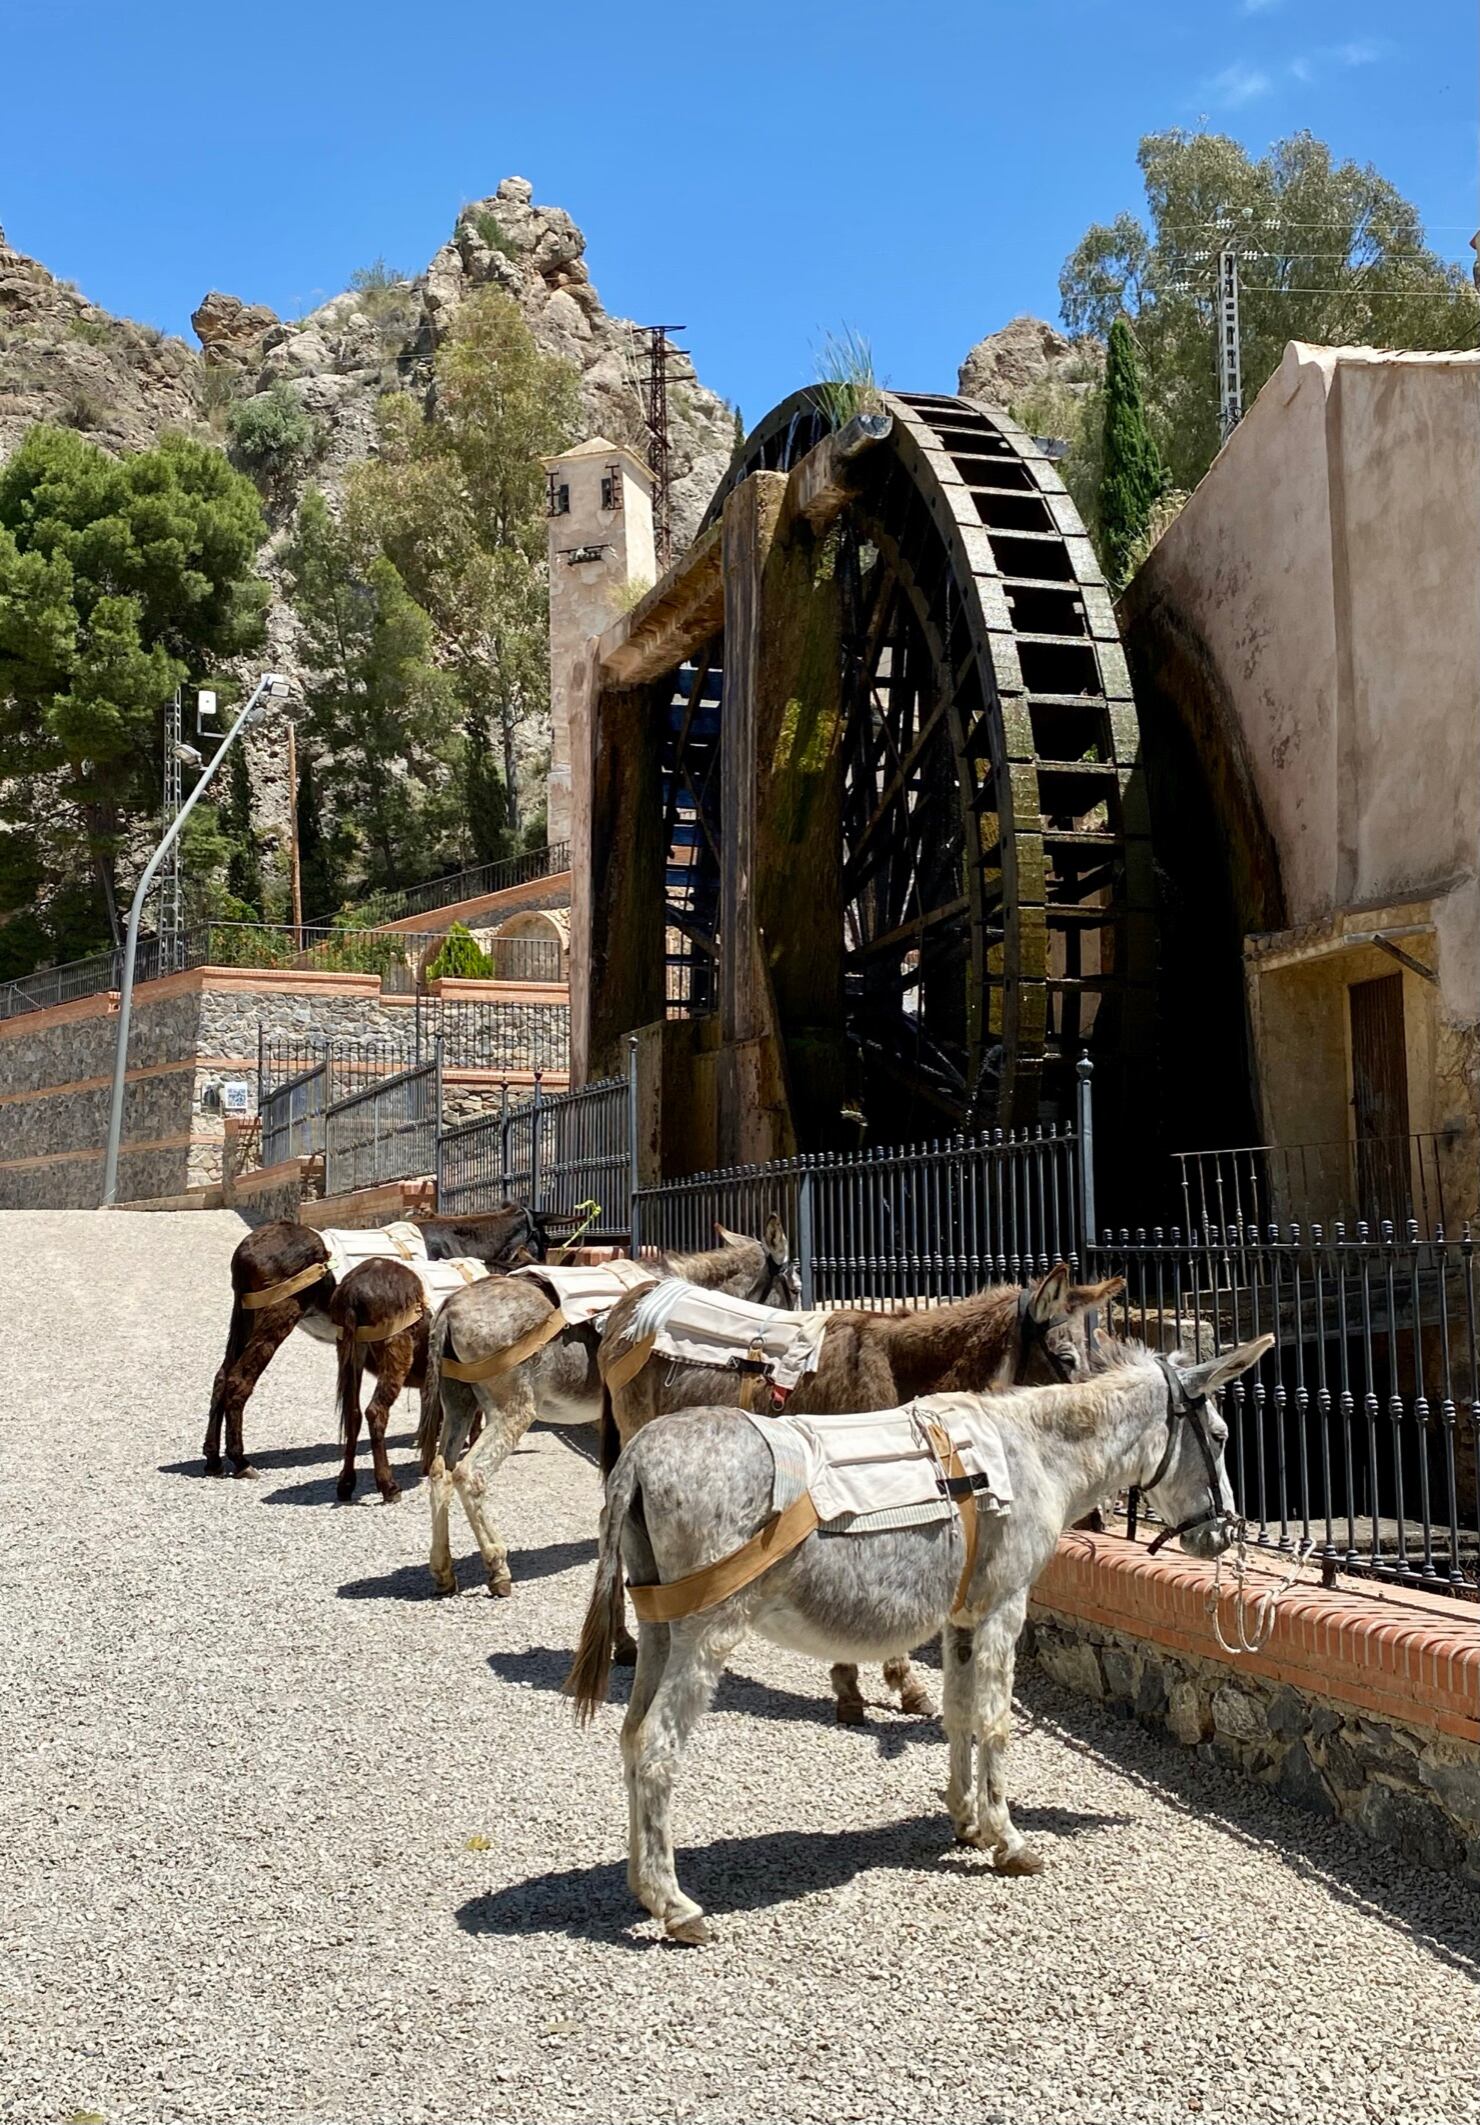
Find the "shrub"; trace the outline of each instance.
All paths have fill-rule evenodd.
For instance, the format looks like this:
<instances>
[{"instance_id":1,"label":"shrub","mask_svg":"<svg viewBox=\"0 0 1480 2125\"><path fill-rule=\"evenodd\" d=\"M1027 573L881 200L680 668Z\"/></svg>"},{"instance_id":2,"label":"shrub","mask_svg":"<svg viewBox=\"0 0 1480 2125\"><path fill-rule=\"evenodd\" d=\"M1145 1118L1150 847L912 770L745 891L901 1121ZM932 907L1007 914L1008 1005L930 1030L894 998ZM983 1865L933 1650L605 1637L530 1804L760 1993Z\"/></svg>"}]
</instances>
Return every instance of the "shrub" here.
<instances>
[{"instance_id":1,"label":"shrub","mask_svg":"<svg viewBox=\"0 0 1480 2125\"><path fill-rule=\"evenodd\" d=\"M488 209L479 211L473 218L473 225L481 240L491 249L507 259L513 260L519 257L519 247L502 228L494 215Z\"/></svg>"},{"instance_id":2,"label":"shrub","mask_svg":"<svg viewBox=\"0 0 1480 2125\"><path fill-rule=\"evenodd\" d=\"M227 416L228 453L234 463L265 489L283 486L296 468L314 455L319 445L319 431L309 414L284 383L278 380L264 393L234 405Z\"/></svg>"},{"instance_id":3,"label":"shrub","mask_svg":"<svg viewBox=\"0 0 1480 2125\"><path fill-rule=\"evenodd\" d=\"M87 344L100 347L108 345L111 335L109 324L100 319L89 319L75 315L69 320L67 328L68 335Z\"/></svg>"},{"instance_id":4,"label":"shrub","mask_svg":"<svg viewBox=\"0 0 1480 2125\"><path fill-rule=\"evenodd\" d=\"M426 966L425 975L428 981L449 977L467 979L491 979L494 973L493 962L464 925L454 921L436 957Z\"/></svg>"}]
</instances>

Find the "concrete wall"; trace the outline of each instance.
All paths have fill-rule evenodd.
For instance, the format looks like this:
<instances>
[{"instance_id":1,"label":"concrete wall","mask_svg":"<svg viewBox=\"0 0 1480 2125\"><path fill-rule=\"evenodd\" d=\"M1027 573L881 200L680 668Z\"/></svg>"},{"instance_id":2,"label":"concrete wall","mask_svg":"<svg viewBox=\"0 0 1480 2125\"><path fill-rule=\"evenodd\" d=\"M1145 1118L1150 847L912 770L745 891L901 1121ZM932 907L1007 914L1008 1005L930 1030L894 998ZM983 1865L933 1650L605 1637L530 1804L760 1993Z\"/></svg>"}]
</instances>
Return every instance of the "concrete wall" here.
<instances>
[{"instance_id":1,"label":"concrete wall","mask_svg":"<svg viewBox=\"0 0 1480 2125\"><path fill-rule=\"evenodd\" d=\"M1476 737L1480 697L1480 354L1396 354L1296 344L1125 595L1121 615L1144 716L1155 803L1155 755L1195 755L1220 856L1215 865L1193 850L1176 887L1189 919L1173 953L1181 971L1214 957L1219 992L1230 992L1232 934L1279 932L1295 957L1260 954L1250 979L1269 984L1259 1068L1263 1129L1289 1143L1346 1131L1345 988L1374 971L1345 937L1415 923L1403 944L1439 978L1409 983L1410 1060L1461 1089L1459 1124L1473 1132L1480 1086L1480 777ZM1449 1126L1453 1099L1417 1094L1412 1128ZM1155 825L1159 860L1176 869L1165 806ZM1225 1013L1218 1037L1239 1043L1239 1024Z\"/></svg>"}]
</instances>

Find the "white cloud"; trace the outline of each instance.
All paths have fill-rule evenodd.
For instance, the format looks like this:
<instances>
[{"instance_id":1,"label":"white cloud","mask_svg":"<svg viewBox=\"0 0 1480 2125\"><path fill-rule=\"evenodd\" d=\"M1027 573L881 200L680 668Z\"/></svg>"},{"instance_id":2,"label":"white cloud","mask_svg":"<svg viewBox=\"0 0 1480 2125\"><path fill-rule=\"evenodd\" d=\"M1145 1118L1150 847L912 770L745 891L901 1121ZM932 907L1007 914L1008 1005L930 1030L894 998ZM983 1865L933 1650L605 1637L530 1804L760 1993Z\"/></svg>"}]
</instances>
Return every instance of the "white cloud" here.
<instances>
[{"instance_id":1,"label":"white cloud","mask_svg":"<svg viewBox=\"0 0 1480 2125\"><path fill-rule=\"evenodd\" d=\"M1333 55L1342 66L1357 67L1374 63L1382 56L1384 48L1379 41L1372 39L1362 39L1345 43L1334 48Z\"/></svg>"},{"instance_id":2,"label":"white cloud","mask_svg":"<svg viewBox=\"0 0 1480 2125\"><path fill-rule=\"evenodd\" d=\"M1270 11L1282 4L1282 0L1242 0L1242 11L1246 14L1257 14Z\"/></svg>"},{"instance_id":3,"label":"white cloud","mask_svg":"<svg viewBox=\"0 0 1480 2125\"><path fill-rule=\"evenodd\" d=\"M1303 83L1308 83L1313 77L1314 68L1312 62L1308 58L1300 57L1290 62L1290 72L1295 79Z\"/></svg>"},{"instance_id":4,"label":"white cloud","mask_svg":"<svg viewBox=\"0 0 1480 2125\"><path fill-rule=\"evenodd\" d=\"M1262 71L1241 63L1233 63L1215 76L1208 85L1210 94L1219 105L1226 108L1239 108L1267 94L1272 86L1269 76Z\"/></svg>"}]
</instances>

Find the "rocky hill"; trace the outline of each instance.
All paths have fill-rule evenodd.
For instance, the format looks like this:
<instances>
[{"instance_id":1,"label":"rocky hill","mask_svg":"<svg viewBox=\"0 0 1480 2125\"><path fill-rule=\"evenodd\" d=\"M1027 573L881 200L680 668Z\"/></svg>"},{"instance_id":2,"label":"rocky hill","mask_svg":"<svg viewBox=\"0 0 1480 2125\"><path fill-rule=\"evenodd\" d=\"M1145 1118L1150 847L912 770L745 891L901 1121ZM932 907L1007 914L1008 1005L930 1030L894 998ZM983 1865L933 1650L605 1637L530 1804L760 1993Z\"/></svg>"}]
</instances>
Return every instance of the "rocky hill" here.
<instances>
[{"instance_id":1,"label":"rocky hill","mask_svg":"<svg viewBox=\"0 0 1480 2125\"><path fill-rule=\"evenodd\" d=\"M1088 391L1103 372L1105 355L1102 345L1096 340L1071 340L1043 319L1022 314L974 345L960 367L958 387L962 395L987 403L1011 407L1044 391L1059 388L1078 396Z\"/></svg>"},{"instance_id":2,"label":"rocky hill","mask_svg":"<svg viewBox=\"0 0 1480 2125\"><path fill-rule=\"evenodd\" d=\"M449 240L418 276L352 289L296 321L222 291L207 293L192 318L200 349L102 310L39 263L0 242L0 461L38 420L70 425L115 453L145 447L167 429L182 429L225 442L227 410L282 383L314 417L321 446L295 488L272 497L274 536L264 556L268 574L303 485L337 492L349 467L374 449L374 402L387 389L428 392L434 351L470 292L492 283L516 298L540 346L568 361L578 374L587 429L644 448L642 343L629 322L606 313L589 275L582 232L562 209L535 205L528 181L510 176L492 196L462 208ZM680 356L669 365L673 528L680 543L690 537L732 455L733 414ZM264 738L253 751L254 822L270 846L286 829L286 789L277 745ZM293 614L279 595L269 613L270 659L291 672L297 659Z\"/></svg>"}]
</instances>

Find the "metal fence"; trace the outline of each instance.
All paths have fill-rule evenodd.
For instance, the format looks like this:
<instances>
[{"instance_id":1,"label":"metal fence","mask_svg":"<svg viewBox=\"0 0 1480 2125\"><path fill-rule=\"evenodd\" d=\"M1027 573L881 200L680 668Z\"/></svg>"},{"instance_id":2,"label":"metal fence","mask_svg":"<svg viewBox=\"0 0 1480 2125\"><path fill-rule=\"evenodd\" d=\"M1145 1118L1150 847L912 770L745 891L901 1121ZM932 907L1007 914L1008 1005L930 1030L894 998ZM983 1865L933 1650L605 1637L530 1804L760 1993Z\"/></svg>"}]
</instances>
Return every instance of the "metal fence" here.
<instances>
[{"instance_id":1,"label":"metal fence","mask_svg":"<svg viewBox=\"0 0 1480 2125\"><path fill-rule=\"evenodd\" d=\"M325 1109L325 1190L329 1195L435 1172L442 1109L441 1060L437 1057L339 1099Z\"/></svg>"},{"instance_id":2,"label":"metal fence","mask_svg":"<svg viewBox=\"0 0 1480 2125\"><path fill-rule=\"evenodd\" d=\"M1400 1234L1391 1226L1254 1232L1245 1226L1107 1237L1089 1252L1097 1273L1124 1273L1129 1286L1115 1319L1157 1346L1208 1354L1269 1332L1277 1342L1257 1370L1231 1386L1223 1402L1230 1426L1229 1470L1236 1498L1261 1542L1282 1550L1309 1541L1325 1567L1474 1598L1480 1590L1480 1324L1472 1237L1424 1239L1411 1221Z\"/></svg>"},{"instance_id":3,"label":"metal fence","mask_svg":"<svg viewBox=\"0 0 1480 2125\"><path fill-rule=\"evenodd\" d=\"M416 1003L412 1033L419 1054L425 1056L440 1041L448 1069L477 1069L495 1072L566 1072L569 1067L569 1004L508 1001L493 999L447 999L419 996Z\"/></svg>"},{"instance_id":4,"label":"metal fence","mask_svg":"<svg viewBox=\"0 0 1480 2125\"><path fill-rule=\"evenodd\" d=\"M1476 1206L1463 1197L1463 1176L1456 1171L1464 1140L1429 1132L1390 1138L1364 1138L1291 1146L1252 1146L1176 1154L1186 1231L1237 1226L1260 1231L1275 1223L1355 1224L1361 1218L1373 1227L1386 1220L1401 1226L1412 1218L1425 1231L1448 1225L1456 1212L1465 1216Z\"/></svg>"},{"instance_id":5,"label":"metal fence","mask_svg":"<svg viewBox=\"0 0 1480 2125\"><path fill-rule=\"evenodd\" d=\"M509 1200L522 1201L544 1213L566 1218L592 1200L601 1208L584 1235L595 1241L627 1238L631 1177L629 1081L615 1077L546 1097L539 1082L530 1097L512 1101L505 1086L498 1111L443 1129L437 1145L438 1205L448 1213L482 1211Z\"/></svg>"},{"instance_id":6,"label":"metal fence","mask_svg":"<svg viewBox=\"0 0 1480 2125\"><path fill-rule=\"evenodd\" d=\"M919 1147L836 1157L818 1156L700 1175L638 1191L633 1204L634 1244L686 1252L712 1246L717 1225L759 1235L772 1211L780 1217L800 1269L805 1305L884 1305L939 1302L961 1297L993 1281L1018 1281L1078 1255L1082 1190L1078 1131L1042 1129L1015 1133L995 1132Z\"/></svg>"},{"instance_id":7,"label":"metal fence","mask_svg":"<svg viewBox=\"0 0 1480 2125\"><path fill-rule=\"evenodd\" d=\"M261 1162L265 1167L293 1157L310 1156L323 1151L325 1140L325 1119L328 1103L329 1069L327 1061L321 1061L276 1085L260 1100Z\"/></svg>"},{"instance_id":8,"label":"metal fence","mask_svg":"<svg viewBox=\"0 0 1480 2125\"><path fill-rule=\"evenodd\" d=\"M484 896L569 869L570 861L569 843L562 842L481 866L466 868L407 889L396 895L376 896L384 921L403 920L423 912Z\"/></svg>"}]
</instances>

